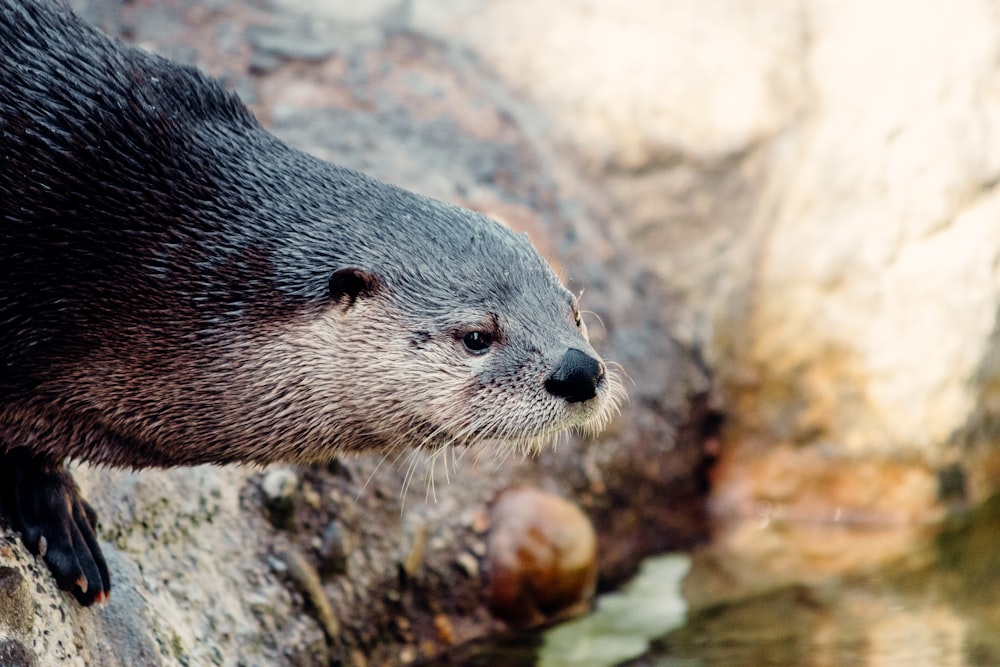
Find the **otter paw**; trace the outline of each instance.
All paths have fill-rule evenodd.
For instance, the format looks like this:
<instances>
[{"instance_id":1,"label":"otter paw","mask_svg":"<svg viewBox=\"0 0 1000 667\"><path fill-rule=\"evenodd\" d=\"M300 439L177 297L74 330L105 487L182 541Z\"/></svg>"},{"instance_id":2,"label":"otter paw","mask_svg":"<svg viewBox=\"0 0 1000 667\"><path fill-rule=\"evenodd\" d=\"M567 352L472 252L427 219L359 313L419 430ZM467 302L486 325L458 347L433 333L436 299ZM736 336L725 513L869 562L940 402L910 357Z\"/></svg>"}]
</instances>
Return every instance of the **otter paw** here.
<instances>
[{"instance_id":1,"label":"otter paw","mask_svg":"<svg viewBox=\"0 0 1000 667\"><path fill-rule=\"evenodd\" d=\"M29 550L43 558L61 589L70 591L83 606L108 602L110 589L110 576L94 532L96 513L80 495L79 491L69 472L61 465L32 457L7 454L0 458L0 465L6 466L11 514L22 534L22 539Z\"/></svg>"}]
</instances>

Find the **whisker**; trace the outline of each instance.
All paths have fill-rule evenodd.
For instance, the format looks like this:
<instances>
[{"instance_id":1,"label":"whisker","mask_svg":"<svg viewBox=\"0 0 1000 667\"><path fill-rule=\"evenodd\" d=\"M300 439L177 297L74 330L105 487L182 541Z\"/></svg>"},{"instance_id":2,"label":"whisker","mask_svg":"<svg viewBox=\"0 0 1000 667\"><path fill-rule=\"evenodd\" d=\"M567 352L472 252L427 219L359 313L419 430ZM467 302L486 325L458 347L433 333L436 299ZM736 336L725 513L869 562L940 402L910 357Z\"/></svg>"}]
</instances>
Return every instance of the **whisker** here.
<instances>
[{"instance_id":1,"label":"whisker","mask_svg":"<svg viewBox=\"0 0 1000 667\"><path fill-rule=\"evenodd\" d=\"M595 318L600 325L602 330L602 333L607 334L607 328L603 320L598 313L592 310L586 309L588 310L581 310L580 312L581 316L587 315Z\"/></svg>"},{"instance_id":2,"label":"whisker","mask_svg":"<svg viewBox=\"0 0 1000 667\"><path fill-rule=\"evenodd\" d=\"M614 377L614 379L619 379L615 376L619 375L623 376L632 386L636 386L636 383L632 377L628 374L623 365L616 361L610 360L606 360L605 363L606 367L610 369L614 369L618 372L613 376L609 375L609 377Z\"/></svg>"}]
</instances>

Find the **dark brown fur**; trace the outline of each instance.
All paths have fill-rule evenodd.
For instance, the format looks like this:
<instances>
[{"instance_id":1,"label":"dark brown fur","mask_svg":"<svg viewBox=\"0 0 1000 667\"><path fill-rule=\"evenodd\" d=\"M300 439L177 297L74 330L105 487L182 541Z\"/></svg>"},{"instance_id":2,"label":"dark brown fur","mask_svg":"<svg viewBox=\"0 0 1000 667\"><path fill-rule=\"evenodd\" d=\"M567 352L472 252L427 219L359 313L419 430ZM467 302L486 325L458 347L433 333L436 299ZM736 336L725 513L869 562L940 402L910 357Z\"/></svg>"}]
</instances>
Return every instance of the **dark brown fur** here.
<instances>
[{"instance_id":1,"label":"dark brown fur","mask_svg":"<svg viewBox=\"0 0 1000 667\"><path fill-rule=\"evenodd\" d=\"M263 130L237 98L197 71L111 41L58 5L40 0L0 0L0 456L10 476L11 506L31 548L45 552L58 581L85 603L104 598L109 584L83 503L61 465L66 457L113 465L137 467L236 462L313 461L344 451L383 451L499 440L532 447L568 427L594 427L609 418L621 389L587 342L573 299L527 240L478 214L416 195L291 149ZM73 519L81 535L54 535L60 498L80 504ZM36 504L42 487L55 501Z\"/></svg>"}]
</instances>

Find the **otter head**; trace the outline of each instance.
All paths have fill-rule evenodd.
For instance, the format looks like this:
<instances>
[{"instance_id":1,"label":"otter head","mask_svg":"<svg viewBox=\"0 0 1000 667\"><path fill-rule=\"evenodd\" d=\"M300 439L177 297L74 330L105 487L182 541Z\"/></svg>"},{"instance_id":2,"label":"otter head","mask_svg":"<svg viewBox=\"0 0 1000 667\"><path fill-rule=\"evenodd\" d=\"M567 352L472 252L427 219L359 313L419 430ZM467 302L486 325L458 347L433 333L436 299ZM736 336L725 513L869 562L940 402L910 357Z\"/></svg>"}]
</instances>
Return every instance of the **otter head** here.
<instances>
[{"instance_id":1,"label":"otter head","mask_svg":"<svg viewBox=\"0 0 1000 667\"><path fill-rule=\"evenodd\" d=\"M591 346L575 297L566 289L524 235L518 235L487 218L460 208L405 193L406 205L394 211L393 225L384 225L332 268L328 282L328 304L302 328L285 338L283 367L311 369L308 377L295 382L309 384L313 415L328 414L337 437L329 442L338 448L391 451L493 442L531 452L570 428L596 433L616 411L623 396L621 381Z\"/></svg>"}]
</instances>

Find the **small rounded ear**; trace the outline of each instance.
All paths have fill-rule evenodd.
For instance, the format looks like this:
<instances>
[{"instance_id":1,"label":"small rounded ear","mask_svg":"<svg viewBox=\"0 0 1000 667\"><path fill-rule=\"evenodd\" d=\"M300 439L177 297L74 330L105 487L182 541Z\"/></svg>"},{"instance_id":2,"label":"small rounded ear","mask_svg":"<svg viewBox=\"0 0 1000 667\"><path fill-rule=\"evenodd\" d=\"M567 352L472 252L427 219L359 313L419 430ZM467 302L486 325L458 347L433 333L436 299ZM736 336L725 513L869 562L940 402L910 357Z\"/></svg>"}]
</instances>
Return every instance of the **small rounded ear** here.
<instances>
[{"instance_id":1,"label":"small rounded ear","mask_svg":"<svg viewBox=\"0 0 1000 667\"><path fill-rule=\"evenodd\" d=\"M351 307L359 297L368 297L378 292L381 288L381 282L375 274L355 267L337 269L330 277L328 286L330 299L340 304L346 309Z\"/></svg>"}]
</instances>

